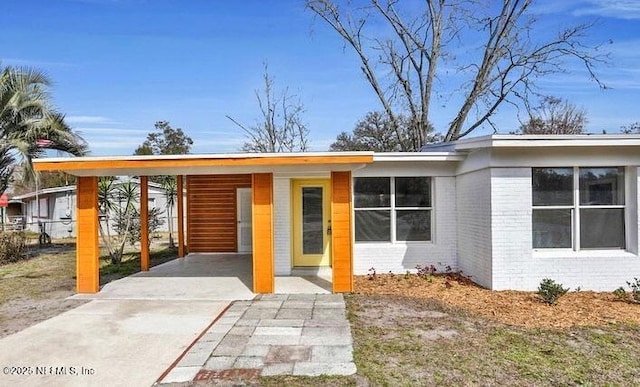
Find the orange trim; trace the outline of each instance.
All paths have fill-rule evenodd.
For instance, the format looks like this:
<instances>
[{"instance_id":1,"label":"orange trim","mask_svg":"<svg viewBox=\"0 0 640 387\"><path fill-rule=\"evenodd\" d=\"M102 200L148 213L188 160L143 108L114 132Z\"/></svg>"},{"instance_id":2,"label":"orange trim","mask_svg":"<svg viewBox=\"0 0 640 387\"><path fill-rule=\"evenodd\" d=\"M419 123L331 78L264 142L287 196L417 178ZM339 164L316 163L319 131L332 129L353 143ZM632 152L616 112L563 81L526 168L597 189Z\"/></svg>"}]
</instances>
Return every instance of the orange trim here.
<instances>
[{"instance_id":1,"label":"orange trim","mask_svg":"<svg viewBox=\"0 0 640 387\"><path fill-rule=\"evenodd\" d=\"M185 256L184 235L184 198L183 191L184 187L183 182L183 176L179 175L177 178L177 211L178 233L178 257L181 258Z\"/></svg>"},{"instance_id":2,"label":"orange trim","mask_svg":"<svg viewBox=\"0 0 640 387\"><path fill-rule=\"evenodd\" d=\"M78 293L97 293L99 290L99 254L98 231L98 181L97 177L78 177L77 182L77 235L76 258L76 288Z\"/></svg>"},{"instance_id":3,"label":"orange trim","mask_svg":"<svg viewBox=\"0 0 640 387\"><path fill-rule=\"evenodd\" d=\"M140 176L140 216L141 248L140 255L141 271L149 271L149 242L148 219L148 176Z\"/></svg>"},{"instance_id":4,"label":"orange trim","mask_svg":"<svg viewBox=\"0 0 640 387\"><path fill-rule=\"evenodd\" d=\"M129 159L116 159L84 160L80 159L74 160L44 161L34 163L34 170L39 171L54 171L58 170L69 171L82 171L106 169L111 171L116 170L124 171L145 168L167 168L210 167L235 166L264 166L297 165L334 164L373 163L373 154L363 155L295 156L253 157L200 158L191 158L181 159L177 158L167 159L151 159L147 157L133 157Z\"/></svg>"},{"instance_id":5,"label":"orange trim","mask_svg":"<svg viewBox=\"0 0 640 387\"><path fill-rule=\"evenodd\" d=\"M252 212L253 260L253 291L256 293L273 293L274 289L273 237L273 174L269 173L252 174Z\"/></svg>"},{"instance_id":6,"label":"orange trim","mask_svg":"<svg viewBox=\"0 0 640 387\"><path fill-rule=\"evenodd\" d=\"M331 207L332 217L332 252L333 292L353 292L352 238L351 231L351 172L331 172L332 190L332 203Z\"/></svg>"}]
</instances>

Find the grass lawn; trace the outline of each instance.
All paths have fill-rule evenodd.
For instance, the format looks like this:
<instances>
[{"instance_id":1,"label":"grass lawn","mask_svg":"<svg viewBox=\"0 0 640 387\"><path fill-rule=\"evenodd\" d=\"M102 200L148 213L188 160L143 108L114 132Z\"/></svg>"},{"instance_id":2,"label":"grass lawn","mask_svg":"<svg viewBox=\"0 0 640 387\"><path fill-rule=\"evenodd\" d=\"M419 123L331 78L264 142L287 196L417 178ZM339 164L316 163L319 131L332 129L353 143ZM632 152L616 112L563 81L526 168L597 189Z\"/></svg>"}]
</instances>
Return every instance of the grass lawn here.
<instances>
[{"instance_id":1,"label":"grass lawn","mask_svg":"<svg viewBox=\"0 0 640 387\"><path fill-rule=\"evenodd\" d=\"M640 327L636 325L616 324L594 327L582 327L558 329L517 327L497 322L444 306L437 301L385 295L354 295L347 298L355 343L355 359L359 374L375 385L636 385L640 384Z\"/></svg>"},{"instance_id":2,"label":"grass lawn","mask_svg":"<svg viewBox=\"0 0 640 387\"><path fill-rule=\"evenodd\" d=\"M358 370L357 375L346 377L326 377L316 378L287 376L262 378L261 383L267 386L345 386L488 385L527 386L590 385L640 385L640 326L625 324L557 329L520 327L501 323L444 305L438 301L393 295L365 295L353 294L346 297L354 342L354 357Z\"/></svg>"}]
</instances>

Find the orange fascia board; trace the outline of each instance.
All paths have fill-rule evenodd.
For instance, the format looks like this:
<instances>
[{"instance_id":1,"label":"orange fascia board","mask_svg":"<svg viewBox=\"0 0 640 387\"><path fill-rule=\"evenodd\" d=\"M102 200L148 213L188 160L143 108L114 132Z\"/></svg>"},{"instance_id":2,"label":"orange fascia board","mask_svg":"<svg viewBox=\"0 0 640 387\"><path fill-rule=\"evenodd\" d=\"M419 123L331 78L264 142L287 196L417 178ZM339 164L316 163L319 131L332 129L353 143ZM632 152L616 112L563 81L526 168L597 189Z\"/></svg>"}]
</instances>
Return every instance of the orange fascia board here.
<instances>
[{"instance_id":1,"label":"orange fascia board","mask_svg":"<svg viewBox=\"0 0 640 387\"><path fill-rule=\"evenodd\" d=\"M108 157L95 157L34 160L34 167L36 171L63 171L68 172L79 171L104 170L104 169L125 171L130 170L138 170L148 168L174 168L207 167L252 166L314 165L319 164L360 164L373 162L373 152L354 153L350 152L345 154L273 154L249 155L199 156L190 155L181 157L154 156Z\"/></svg>"}]
</instances>

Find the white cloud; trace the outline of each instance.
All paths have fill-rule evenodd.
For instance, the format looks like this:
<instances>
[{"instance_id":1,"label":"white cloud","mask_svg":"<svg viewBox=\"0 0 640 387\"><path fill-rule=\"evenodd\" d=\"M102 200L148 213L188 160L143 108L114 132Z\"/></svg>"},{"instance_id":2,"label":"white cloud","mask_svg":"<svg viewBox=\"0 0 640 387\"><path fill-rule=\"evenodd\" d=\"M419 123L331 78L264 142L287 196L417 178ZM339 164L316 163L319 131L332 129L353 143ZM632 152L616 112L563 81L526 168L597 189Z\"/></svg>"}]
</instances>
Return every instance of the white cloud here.
<instances>
[{"instance_id":1,"label":"white cloud","mask_svg":"<svg viewBox=\"0 0 640 387\"><path fill-rule=\"evenodd\" d=\"M587 0L587 4L584 5L573 11L573 14L577 16L590 15L631 20L640 19L640 2L636 0Z\"/></svg>"},{"instance_id":2,"label":"white cloud","mask_svg":"<svg viewBox=\"0 0 640 387\"><path fill-rule=\"evenodd\" d=\"M127 135L132 136L146 136L149 130L140 129L118 128L91 127L79 127L74 129L83 134L95 136L101 136L110 137L113 135L119 135L123 136Z\"/></svg>"},{"instance_id":3,"label":"white cloud","mask_svg":"<svg viewBox=\"0 0 640 387\"><path fill-rule=\"evenodd\" d=\"M71 124L100 124L115 123L111 119L101 116L97 116L79 115L77 116L66 116L65 121Z\"/></svg>"}]
</instances>

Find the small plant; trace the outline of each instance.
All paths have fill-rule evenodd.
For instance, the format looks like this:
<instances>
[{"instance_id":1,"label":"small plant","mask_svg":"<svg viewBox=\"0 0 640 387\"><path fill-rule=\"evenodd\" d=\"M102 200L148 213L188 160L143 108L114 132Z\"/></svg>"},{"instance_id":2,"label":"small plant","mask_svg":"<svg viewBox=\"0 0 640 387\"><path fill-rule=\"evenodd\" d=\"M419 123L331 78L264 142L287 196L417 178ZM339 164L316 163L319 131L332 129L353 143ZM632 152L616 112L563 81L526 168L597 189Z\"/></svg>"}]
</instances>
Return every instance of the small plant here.
<instances>
[{"instance_id":1,"label":"small plant","mask_svg":"<svg viewBox=\"0 0 640 387\"><path fill-rule=\"evenodd\" d=\"M550 305L555 304L557 300L569 291L569 288L563 288L561 284L556 283L553 279L546 278L541 281L537 293L542 301Z\"/></svg>"},{"instance_id":2,"label":"small plant","mask_svg":"<svg viewBox=\"0 0 640 387\"><path fill-rule=\"evenodd\" d=\"M632 282L627 281L627 285L631 288L631 296L634 301L639 302L640 302L640 279L634 277L634 281Z\"/></svg>"},{"instance_id":3,"label":"small plant","mask_svg":"<svg viewBox=\"0 0 640 387\"><path fill-rule=\"evenodd\" d=\"M0 264L4 264L19 261L26 258L26 234L21 231L8 231L4 232L0 232Z\"/></svg>"},{"instance_id":4,"label":"small plant","mask_svg":"<svg viewBox=\"0 0 640 387\"><path fill-rule=\"evenodd\" d=\"M405 279L409 279L411 276L411 274L409 270L407 270L404 276Z\"/></svg>"},{"instance_id":5,"label":"small plant","mask_svg":"<svg viewBox=\"0 0 640 387\"><path fill-rule=\"evenodd\" d=\"M426 266L422 267L421 265L417 265L416 268L418 277L419 277L426 280L430 282L432 281L432 276L437 270L435 266L433 265Z\"/></svg>"},{"instance_id":6,"label":"small plant","mask_svg":"<svg viewBox=\"0 0 640 387\"><path fill-rule=\"evenodd\" d=\"M619 287L613 291L613 294L617 300L623 301L627 301L629 300L628 295L624 288L623 287Z\"/></svg>"},{"instance_id":7,"label":"small plant","mask_svg":"<svg viewBox=\"0 0 640 387\"><path fill-rule=\"evenodd\" d=\"M374 267L372 267L368 270L367 279L372 281L376 279L376 271Z\"/></svg>"}]
</instances>

